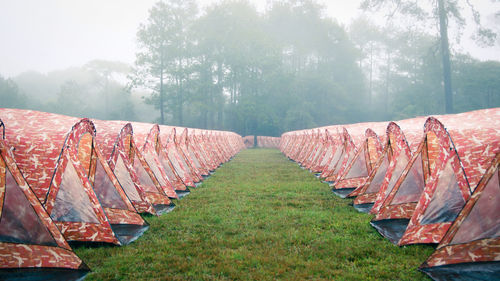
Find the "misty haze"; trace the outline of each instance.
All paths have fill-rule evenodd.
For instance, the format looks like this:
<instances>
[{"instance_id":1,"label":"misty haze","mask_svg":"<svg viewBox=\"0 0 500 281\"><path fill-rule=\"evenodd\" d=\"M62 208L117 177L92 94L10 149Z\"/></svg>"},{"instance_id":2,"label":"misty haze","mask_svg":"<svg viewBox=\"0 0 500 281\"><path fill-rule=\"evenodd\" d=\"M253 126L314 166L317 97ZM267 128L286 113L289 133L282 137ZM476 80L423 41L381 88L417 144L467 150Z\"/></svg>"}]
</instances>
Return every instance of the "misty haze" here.
<instances>
[{"instance_id":1,"label":"misty haze","mask_svg":"<svg viewBox=\"0 0 500 281\"><path fill-rule=\"evenodd\" d=\"M1 1L0 6L0 107L31 109L74 116L113 120L129 120L199 128L228 130L244 135L260 135L279 136L286 131L330 125L369 121L392 120L435 114L454 113L500 106L500 3L493 1L445 1L446 30L440 27L440 16L437 1L402 1L399 7L389 1L371 0L361 1L188 1L33 1ZM445 54L449 53L449 67L443 67ZM443 47L443 31L447 34L448 48Z\"/></svg>"},{"instance_id":2,"label":"misty haze","mask_svg":"<svg viewBox=\"0 0 500 281\"><path fill-rule=\"evenodd\" d=\"M0 0L0 280L346 280L500 280L500 0Z\"/></svg>"}]
</instances>

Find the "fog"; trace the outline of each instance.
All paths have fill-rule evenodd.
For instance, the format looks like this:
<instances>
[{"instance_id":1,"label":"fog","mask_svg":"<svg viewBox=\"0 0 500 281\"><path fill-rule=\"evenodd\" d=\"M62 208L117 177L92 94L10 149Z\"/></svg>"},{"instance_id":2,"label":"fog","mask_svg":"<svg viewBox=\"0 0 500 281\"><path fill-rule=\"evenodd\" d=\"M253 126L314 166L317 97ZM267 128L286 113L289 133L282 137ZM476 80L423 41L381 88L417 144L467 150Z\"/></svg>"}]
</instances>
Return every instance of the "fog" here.
<instances>
[{"instance_id":1,"label":"fog","mask_svg":"<svg viewBox=\"0 0 500 281\"><path fill-rule=\"evenodd\" d=\"M136 45L136 34L139 23L147 21L148 11L156 1L152 0L108 0L104 1L94 0L73 0L69 1L61 0L25 0L13 1L1 0L0 5L0 36L2 42L0 46L0 75L11 77L28 70L36 70L44 73L73 66L80 66L94 59L116 60L131 63L135 61ZM357 16L363 12L358 11L359 0L348 1L342 0L325 0L317 2L326 5L328 15L343 24L347 25ZM460 47L474 56L483 60L489 59L500 60L500 49L498 45L493 48L479 48L468 38L462 42ZM494 13L500 11L500 4L495 4L485 0L471 1L483 15L483 22L488 25L495 25ZM260 12L266 8L266 0L253 0L252 2ZM199 0L200 5L204 7L218 1L204 0ZM383 16L375 19L379 23L384 21Z\"/></svg>"},{"instance_id":2,"label":"fog","mask_svg":"<svg viewBox=\"0 0 500 281\"><path fill-rule=\"evenodd\" d=\"M295 0L267 1L165 0L163 5L157 0L71 0L30 0L10 1L0 0L0 107L14 107L39 110L84 117L133 120L203 128L231 130L241 134L279 135L288 130L354 122L401 119L415 116L457 112L500 106L500 36L494 37L494 33L500 33L500 1L444 1L449 5L457 4L458 20L449 13L448 29L449 47L443 49L435 1L401 1L423 10L422 14L407 14L390 6L391 1L369 0ZM488 47L474 39L479 26L490 41ZM450 51L451 71L442 67L445 53ZM379 8L360 9L363 1L382 4ZM480 14L480 25L474 23L473 10ZM167 23L159 29L162 21Z\"/></svg>"}]
</instances>

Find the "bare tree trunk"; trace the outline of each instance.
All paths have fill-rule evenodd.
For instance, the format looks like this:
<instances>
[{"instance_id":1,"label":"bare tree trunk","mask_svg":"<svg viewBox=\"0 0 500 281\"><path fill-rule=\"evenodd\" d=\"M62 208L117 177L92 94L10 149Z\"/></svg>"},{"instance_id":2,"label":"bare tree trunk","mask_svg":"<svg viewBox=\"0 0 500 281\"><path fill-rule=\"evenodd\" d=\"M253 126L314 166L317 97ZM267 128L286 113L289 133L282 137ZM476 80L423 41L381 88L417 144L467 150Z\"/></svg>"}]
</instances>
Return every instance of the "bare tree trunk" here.
<instances>
[{"instance_id":1,"label":"bare tree trunk","mask_svg":"<svg viewBox=\"0 0 500 281\"><path fill-rule=\"evenodd\" d=\"M160 124L164 125L165 124L164 115L164 107L163 102L164 104L163 97L163 87L164 89L163 80L163 58L162 58L160 70L160 84L159 95L160 119Z\"/></svg>"},{"instance_id":2,"label":"bare tree trunk","mask_svg":"<svg viewBox=\"0 0 500 281\"><path fill-rule=\"evenodd\" d=\"M369 85L369 97L368 101L369 109L372 105L373 83L373 42L370 42L370 66Z\"/></svg>"},{"instance_id":3,"label":"bare tree trunk","mask_svg":"<svg viewBox=\"0 0 500 281\"><path fill-rule=\"evenodd\" d=\"M221 61L218 62L217 71L217 92L218 96L223 96L223 71L222 69L223 65ZM214 103L214 107L217 108L217 125L216 125L218 129L222 128L222 110L223 108L222 99L218 99L216 106Z\"/></svg>"},{"instance_id":4,"label":"bare tree trunk","mask_svg":"<svg viewBox=\"0 0 500 281\"><path fill-rule=\"evenodd\" d=\"M443 76L445 96L445 113L453 113L453 99L452 95L451 72L450 56L449 47L447 29L447 20L446 11L444 5L444 0L438 0L439 16L440 28L441 46L441 50L443 70Z\"/></svg>"},{"instance_id":5,"label":"bare tree trunk","mask_svg":"<svg viewBox=\"0 0 500 281\"><path fill-rule=\"evenodd\" d=\"M179 124L181 126L183 126L183 92L182 75L180 75L179 78L179 87L178 106Z\"/></svg>"},{"instance_id":6,"label":"bare tree trunk","mask_svg":"<svg viewBox=\"0 0 500 281\"><path fill-rule=\"evenodd\" d=\"M387 63L386 78L386 82L385 97L384 108L386 117L388 117L388 112L389 94L389 87L390 73L391 61L390 52L387 52Z\"/></svg>"},{"instance_id":7,"label":"bare tree trunk","mask_svg":"<svg viewBox=\"0 0 500 281\"><path fill-rule=\"evenodd\" d=\"M104 89L105 105L105 114L106 118L109 118L110 109L109 94L109 73L106 72L104 75L105 79Z\"/></svg>"}]
</instances>

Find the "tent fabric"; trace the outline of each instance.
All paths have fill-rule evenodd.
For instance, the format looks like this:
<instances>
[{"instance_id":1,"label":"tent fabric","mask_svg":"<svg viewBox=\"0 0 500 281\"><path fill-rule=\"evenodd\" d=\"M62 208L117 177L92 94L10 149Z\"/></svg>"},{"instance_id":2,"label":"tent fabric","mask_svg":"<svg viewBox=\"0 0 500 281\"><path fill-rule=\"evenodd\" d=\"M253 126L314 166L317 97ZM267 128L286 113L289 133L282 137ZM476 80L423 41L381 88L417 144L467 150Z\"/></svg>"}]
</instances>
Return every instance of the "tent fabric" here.
<instances>
[{"instance_id":1,"label":"tent fabric","mask_svg":"<svg viewBox=\"0 0 500 281\"><path fill-rule=\"evenodd\" d=\"M192 131L192 134L190 134L189 146L194 148L194 149L200 156L199 160L200 160L205 164L203 164L209 172L209 173L214 171L218 166L218 164L213 157L208 151L204 143L204 134L206 133L200 130L195 130L197 131Z\"/></svg>"},{"instance_id":2,"label":"tent fabric","mask_svg":"<svg viewBox=\"0 0 500 281\"><path fill-rule=\"evenodd\" d=\"M208 133L208 132L202 135L202 141L203 147L206 152L206 154L212 159L215 168L219 167L221 164L225 162L224 158L221 152L215 144L215 138L213 134L214 133Z\"/></svg>"},{"instance_id":3,"label":"tent fabric","mask_svg":"<svg viewBox=\"0 0 500 281\"><path fill-rule=\"evenodd\" d=\"M333 137L329 129L325 129L325 135L322 143L322 147L321 151L312 164L310 170L315 173L321 173L326 167L329 162L330 157L333 156L333 153L335 150Z\"/></svg>"},{"instance_id":4,"label":"tent fabric","mask_svg":"<svg viewBox=\"0 0 500 281\"><path fill-rule=\"evenodd\" d=\"M249 135L244 137L243 136L243 140L246 148L249 148L254 147L255 144L254 137L253 135Z\"/></svg>"},{"instance_id":5,"label":"tent fabric","mask_svg":"<svg viewBox=\"0 0 500 281\"><path fill-rule=\"evenodd\" d=\"M258 147L267 148L277 148L279 147L280 139L279 137L261 136L257 136L257 145Z\"/></svg>"},{"instance_id":6,"label":"tent fabric","mask_svg":"<svg viewBox=\"0 0 500 281\"><path fill-rule=\"evenodd\" d=\"M500 203L500 192L499 177L500 153L498 153L477 186L474 192L439 244L436 250L419 268L435 280L448 280L458 277L474 279L492 280L498 277L500 273Z\"/></svg>"},{"instance_id":7,"label":"tent fabric","mask_svg":"<svg viewBox=\"0 0 500 281\"><path fill-rule=\"evenodd\" d=\"M319 130L318 132L317 143L313 148L310 153L305 160L303 164L303 166L307 169L312 171L313 165L317 162L319 157L321 157L325 147L326 141L326 130Z\"/></svg>"},{"instance_id":8,"label":"tent fabric","mask_svg":"<svg viewBox=\"0 0 500 281\"><path fill-rule=\"evenodd\" d=\"M402 243L412 243L411 241L426 243L438 243L444 233L451 223L461 207L470 195L467 189L472 190L477 183L477 173L484 169L485 161L492 158L498 147L498 138L495 126L495 119L498 119L498 110L491 109L438 117L444 121L447 127L434 118L429 118L425 126L424 137L409 163L396 183L394 188L382 204L380 210L371 223L382 235L390 238L391 242L398 243L405 232L407 237ZM423 220L426 226L419 226L415 212L418 204L424 204L424 202L420 203L424 189L428 189L426 196L432 197L439 181L441 181L440 188L446 188L444 176L448 176L448 180L461 182L462 189L453 189L447 192L442 192L455 201L455 207L443 203L443 198L434 200L435 203L441 200L441 204L434 203L430 211L425 214L427 218L436 217L441 211L441 222L429 223L429 219ZM454 165L446 163L442 151L456 152L450 155L455 155ZM420 207L418 217L422 216L430 202L426 202L424 206ZM414 218L414 226L408 231L407 227L411 218ZM420 231L426 230L426 235L414 235ZM444 167L448 167L448 171L455 169L454 173L446 172ZM398 233L389 230L397 226ZM475 176L470 180L467 171ZM455 173L456 181L449 175ZM432 194L429 188L433 183ZM462 196L451 196L461 194L456 191L462 192ZM473 141L466 140L469 135ZM448 213L448 218L443 214Z\"/></svg>"},{"instance_id":9,"label":"tent fabric","mask_svg":"<svg viewBox=\"0 0 500 281\"><path fill-rule=\"evenodd\" d=\"M490 174L489 187L483 198L489 198L486 204L468 218L462 227L461 234L441 252L436 251L436 259L423 265L421 269L437 280L447 280L464 276L478 279L487 273L500 274L498 258L500 254L495 252L500 246L498 240L499 233L497 217L500 212L496 199L498 191L498 168L488 168L500 151L500 107L456 114L414 118L393 122L387 126L386 134L379 136L385 144L379 157L367 157L367 138L366 133L360 141L359 126L370 129L373 123L330 126L306 130L287 132L281 136L280 149L289 159L298 163L334 187L349 187L349 181L359 176L367 176L365 171L359 172L361 167L372 168L366 180L348 196L355 197L353 205L361 211L370 212L376 216L370 223L394 244L403 245L422 243L444 243L444 236L468 207L476 192ZM460 265L456 266L445 260L444 255L454 255L450 260L459 259ZM495 258L491 258L490 253L495 253Z\"/></svg>"},{"instance_id":10,"label":"tent fabric","mask_svg":"<svg viewBox=\"0 0 500 281\"><path fill-rule=\"evenodd\" d=\"M166 174L176 193L180 193L183 194L189 190L181 177L180 173L175 169L174 164L176 159L170 159L168 153L166 144L171 136L172 135L173 127L163 125L159 125L159 130L158 134L151 135L155 138L149 140L151 144L155 143L154 147L155 147L154 151L159 160L162 165L163 170ZM144 139L144 143L147 141Z\"/></svg>"},{"instance_id":11,"label":"tent fabric","mask_svg":"<svg viewBox=\"0 0 500 281\"><path fill-rule=\"evenodd\" d=\"M431 177L426 185L404 234L398 244L403 245L418 243L439 243L441 239L464 205L477 185L479 180L491 161L500 150L500 140L498 128L500 127L500 109L489 109L454 115L455 116L440 116L447 128L435 118L428 118L425 127L425 135L434 134L439 141L439 148L436 152L436 160L431 162Z\"/></svg>"},{"instance_id":12,"label":"tent fabric","mask_svg":"<svg viewBox=\"0 0 500 281\"><path fill-rule=\"evenodd\" d=\"M371 129L367 129L365 132L365 139L361 142L356 150L352 161L349 162L344 170L343 174L338 181L333 184L333 190L337 195L341 195L343 197L352 197L351 193L365 183L374 167L378 159L383 151L383 147L377 134Z\"/></svg>"},{"instance_id":13,"label":"tent fabric","mask_svg":"<svg viewBox=\"0 0 500 281\"><path fill-rule=\"evenodd\" d=\"M305 144L305 145L300 151L295 161L299 164L304 167L305 166L305 162L314 149L318 146L318 142L320 141L319 130L315 131L313 129L311 137L309 139Z\"/></svg>"},{"instance_id":14,"label":"tent fabric","mask_svg":"<svg viewBox=\"0 0 500 281\"><path fill-rule=\"evenodd\" d=\"M201 130L191 130L188 139L187 146L188 144L188 149L198 160L203 169L209 174L214 170L215 170L216 166L207 154L202 145L201 134Z\"/></svg>"},{"instance_id":15,"label":"tent fabric","mask_svg":"<svg viewBox=\"0 0 500 281\"><path fill-rule=\"evenodd\" d=\"M202 154L202 150L198 145L196 142L195 137L192 132L194 132L194 129L192 129L187 132L185 140L185 147L186 151L189 155L193 162L193 163L198 170L200 170L201 174L205 177L210 175L210 169L209 165L205 162L205 158Z\"/></svg>"},{"instance_id":16,"label":"tent fabric","mask_svg":"<svg viewBox=\"0 0 500 281\"><path fill-rule=\"evenodd\" d=\"M132 124L134 132L134 136L137 136L137 140L138 155L142 155L141 159L145 159L146 165L143 165L146 170L151 171L147 173L154 175L153 178L158 183L166 195L171 198L179 198L177 196L172 178L173 176L169 175L164 166L159 155L161 149L160 130L159 125L155 124L153 125L145 123L133 122Z\"/></svg>"},{"instance_id":17,"label":"tent fabric","mask_svg":"<svg viewBox=\"0 0 500 281\"><path fill-rule=\"evenodd\" d=\"M183 188L185 191L187 187L195 187L195 181L190 173L187 166L183 162L182 156L179 153L177 146L175 142L176 128L171 128L164 130L163 126L160 126L160 130L161 134L167 133L168 137L166 138L166 142L162 143L165 147L163 149L165 153L164 159L168 159L171 164L174 171L178 175L184 185L178 189Z\"/></svg>"},{"instance_id":18,"label":"tent fabric","mask_svg":"<svg viewBox=\"0 0 500 281\"><path fill-rule=\"evenodd\" d=\"M412 155L412 149L406 138L406 136L400 127L396 123L391 123L388 127L388 132L387 137L390 141L390 150L392 160L390 165L387 170L384 181L380 187L371 210L370 213L375 214L380 210L382 204L394 187L397 181L406 167Z\"/></svg>"},{"instance_id":19,"label":"tent fabric","mask_svg":"<svg viewBox=\"0 0 500 281\"><path fill-rule=\"evenodd\" d=\"M423 133L421 129L425 121L424 117L419 117L388 123L385 135L385 140L384 150L366 182L351 194L351 196L357 196L354 202L355 206L364 206L357 209L361 211L376 214L387 196L396 185L398 179L410 159L415 148L415 142L417 145Z\"/></svg>"},{"instance_id":20,"label":"tent fabric","mask_svg":"<svg viewBox=\"0 0 500 281\"><path fill-rule=\"evenodd\" d=\"M165 191L172 188L169 184L158 179L135 142L134 133L131 123L120 121L108 121L94 120L98 131L97 136L97 141L99 145L105 149L105 156L111 168L122 185L130 200L139 213L147 213L155 215L159 215L166 211L170 210L173 203L168 197Z\"/></svg>"},{"instance_id":21,"label":"tent fabric","mask_svg":"<svg viewBox=\"0 0 500 281\"><path fill-rule=\"evenodd\" d=\"M345 183L342 184L348 186L353 186L354 190L347 195L347 197L355 197L358 195L361 188L375 168L380 157L384 151L384 146L379 136L372 129L367 129L365 133L365 140L363 144L363 150L359 152L357 157L364 157L364 161L356 159L356 161L363 163L367 166L367 171L368 175L356 178L352 178L351 174L346 175ZM364 172L361 168L357 168L354 166L354 173L358 173L358 171ZM349 170L349 173L352 173L351 170ZM353 169L352 167L348 169Z\"/></svg>"},{"instance_id":22,"label":"tent fabric","mask_svg":"<svg viewBox=\"0 0 500 281\"><path fill-rule=\"evenodd\" d=\"M0 142L0 263L0 280L23 278L35 271L39 277L47 277L54 273L59 279L81 278L90 270L72 250L25 180L15 161L10 148L2 138ZM59 275L52 271L61 269L68 270ZM3 122L0 120L0 128L4 131Z\"/></svg>"},{"instance_id":23,"label":"tent fabric","mask_svg":"<svg viewBox=\"0 0 500 281\"><path fill-rule=\"evenodd\" d=\"M175 143L180 155L181 155L185 165L187 166L193 176L195 180L195 182L199 182L203 180L202 173L195 165L193 160L187 150L186 140L188 133L188 128L180 128L181 133L176 134L176 135L174 139ZM218 140L221 141L223 140Z\"/></svg>"},{"instance_id":24,"label":"tent fabric","mask_svg":"<svg viewBox=\"0 0 500 281\"><path fill-rule=\"evenodd\" d=\"M336 132L332 132L330 143L332 150L329 157L324 159L325 161L321 164L324 164L324 167L321 174L320 173L320 178L326 178L333 175L340 167L344 153L344 149L343 145L342 136L337 130Z\"/></svg>"},{"instance_id":25,"label":"tent fabric","mask_svg":"<svg viewBox=\"0 0 500 281\"><path fill-rule=\"evenodd\" d=\"M364 184L352 193L357 196L354 201L354 206L364 206L358 210L376 214L380 208L384 200L394 187L397 180L405 168L412 155L411 148L406 138L405 133L399 125L394 122L390 122L387 127L385 136L386 142L384 146L385 147L369 177ZM422 119L419 118L402 121L402 123L413 124L407 127L411 127Z\"/></svg>"},{"instance_id":26,"label":"tent fabric","mask_svg":"<svg viewBox=\"0 0 500 281\"><path fill-rule=\"evenodd\" d=\"M342 131L342 143L343 155L337 164L337 166L333 173L325 179L328 182L332 182L331 186L335 189L342 189L343 187L348 188L341 184L336 187L336 186L350 163L353 161L360 151L355 144L353 139L345 127L344 127Z\"/></svg>"},{"instance_id":27,"label":"tent fabric","mask_svg":"<svg viewBox=\"0 0 500 281\"><path fill-rule=\"evenodd\" d=\"M365 139L365 133L367 128L371 128L376 134L382 134L386 126L387 122L367 122L365 123L359 123L347 125L344 125L341 130L342 131L341 142L344 152L342 157L342 161L338 163L336 170L333 174L326 178L326 181L336 182L332 185L336 189L342 188L344 186L341 184L336 187L338 181L344 178L347 174L348 170L353 162Z\"/></svg>"},{"instance_id":28,"label":"tent fabric","mask_svg":"<svg viewBox=\"0 0 500 281\"><path fill-rule=\"evenodd\" d=\"M111 227L108 219L95 193L87 174L90 167L90 153L95 134L95 129L92 123L87 119L69 118L59 115L27 110L7 109L1 109L0 114L6 125L7 144L15 148L14 153L15 159L29 184L67 240L71 241L94 242L100 242L120 244ZM68 196L72 192L77 192L84 195L77 201L67 200ZM80 158L87 160L82 162Z\"/></svg>"}]
</instances>

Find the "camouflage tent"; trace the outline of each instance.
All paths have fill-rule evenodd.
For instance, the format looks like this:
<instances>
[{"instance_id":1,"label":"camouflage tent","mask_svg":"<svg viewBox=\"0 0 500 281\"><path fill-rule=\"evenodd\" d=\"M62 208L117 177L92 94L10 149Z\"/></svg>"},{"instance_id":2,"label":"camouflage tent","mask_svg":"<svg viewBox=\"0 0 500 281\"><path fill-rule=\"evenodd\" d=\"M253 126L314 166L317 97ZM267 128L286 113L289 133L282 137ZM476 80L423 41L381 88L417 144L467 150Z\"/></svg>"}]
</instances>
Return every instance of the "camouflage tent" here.
<instances>
[{"instance_id":1,"label":"camouflage tent","mask_svg":"<svg viewBox=\"0 0 500 281\"><path fill-rule=\"evenodd\" d=\"M474 280L493 280L500 275L500 194L499 176L500 154L497 154L469 200L464 207L441 241L436 250L419 269L426 273L435 280L467 279Z\"/></svg>"},{"instance_id":2,"label":"camouflage tent","mask_svg":"<svg viewBox=\"0 0 500 281\"><path fill-rule=\"evenodd\" d=\"M72 250L23 177L14 160L9 147L3 139L4 126L1 120L0 127L2 134L0 141L0 264L0 280L6 280L27 279L31 278L68 280L81 278L88 272L88 268Z\"/></svg>"}]
</instances>

